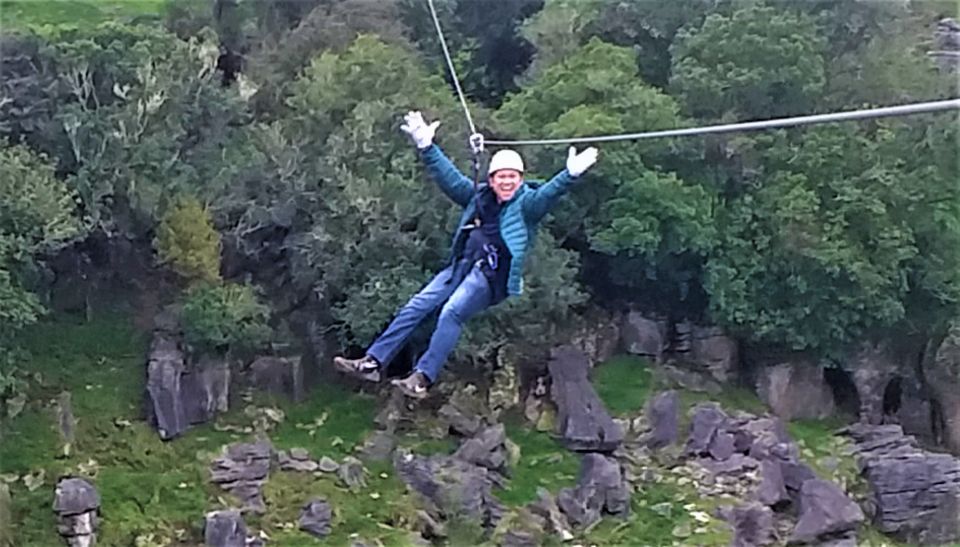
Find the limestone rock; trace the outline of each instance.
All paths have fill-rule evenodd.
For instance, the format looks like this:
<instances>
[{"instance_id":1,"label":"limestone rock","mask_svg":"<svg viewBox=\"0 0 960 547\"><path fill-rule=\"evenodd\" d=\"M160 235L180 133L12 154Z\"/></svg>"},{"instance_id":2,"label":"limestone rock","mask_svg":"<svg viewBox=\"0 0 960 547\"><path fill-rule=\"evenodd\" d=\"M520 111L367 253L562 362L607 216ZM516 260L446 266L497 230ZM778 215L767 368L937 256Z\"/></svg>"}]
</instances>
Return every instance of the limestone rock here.
<instances>
[{"instance_id":1,"label":"limestone rock","mask_svg":"<svg viewBox=\"0 0 960 547\"><path fill-rule=\"evenodd\" d=\"M204 534L204 544L210 547L246 547L247 529L240 512L235 510L222 510L207 513L205 517Z\"/></svg>"},{"instance_id":2,"label":"limestone rock","mask_svg":"<svg viewBox=\"0 0 960 547\"><path fill-rule=\"evenodd\" d=\"M332 509L328 502L322 498L314 498L306 503L301 510L298 522L299 529L319 538L323 538L330 534L332 527L331 523L332 519Z\"/></svg>"},{"instance_id":3,"label":"limestone rock","mask_svg":"<svg viewBox=\"0 0 960 547\"><path fill-rule=\"evenodd\" d=\"M652 358L656 362L661 362L666 343L666 324L645 317L639 312L633 311L626 314L620 329L621 342L623 347L628 353Z\"/></svg>"},{"instance_id":4,"label":"limestone rock","mask_svg":"<svg viewBox=\"0 0 960 547\"><path fill-rule=\"evenodd\" d=\"M570 346L562 346L552 349L548 365L551 378L551 396L558 409L558 428L564 443L569 449L577 451L614 451L624 439L624 433L613 421L593 387L588 378L589 364L585 355L579 350Z\"/></svg>"},{"instance_id":5,"label":"limestone rock","mask_svg":"<svg viewBox=\"0 0 960 547\"><path fill-rule=\"evenodd\" d=\"M811 543L831 536L844 535L854 531L864 520L864 514L858 505L846 495L844 491L834 483L820 479L811 479L803 483L800 495L800 515L796 526L789 540L790 543Z\"/></svg>"},{"instance_id":6,"label":"limestone rock","mask_svg":"<svg viewBox=\"0 0 960 547\"><path fill-rule=\"evenodd\" d=\"M671 390L657 394L649 404L647 412L652 430L646 441L647 446L653 449L657 449L674 444L677 440L679 435L679 397L676 391Z\"/></svg>"},{"instance_id":7,"label":"limestone rock","mask_svg":"<svg viewBox=\"0 0 960 547\"><path fill-rule=\"evenodd\" d=\"M822 367L801 360L796 362L787 362L765 367L761 370L757 388L760 396L777 416L785 420L804 418L816 419L828 417L834 413L835 404L832 392L824 379Z\"/></svg>"},{"instance_id":8,"label":"limestone rock","mask_svg":"<svg viewBox=\"0 0 960 547\"><path fill-rule=\"evenodd\" d=\"M82 478L66 478L59 481L55 490L53 509L57 516L57 528L59 533L71 547L85 547L96 544L96 531L98 524L98 513L101 502L99 494L92 484Z\"/></svg>"},{"instance_id":9,"label":"limestone rock","mask_svg":"<svg viewBox=\"0 0 960 547\"><path fill-rule=\"evenodd\" d=\"M268 477L271 463L272 447L268 441L263 440L252 443L235 443L227 447L222 455L214 460L211 465L211 480L243 502L243 510L263 513L266 509L262 495L262 487Z\"/></svg>"}]
</instances>

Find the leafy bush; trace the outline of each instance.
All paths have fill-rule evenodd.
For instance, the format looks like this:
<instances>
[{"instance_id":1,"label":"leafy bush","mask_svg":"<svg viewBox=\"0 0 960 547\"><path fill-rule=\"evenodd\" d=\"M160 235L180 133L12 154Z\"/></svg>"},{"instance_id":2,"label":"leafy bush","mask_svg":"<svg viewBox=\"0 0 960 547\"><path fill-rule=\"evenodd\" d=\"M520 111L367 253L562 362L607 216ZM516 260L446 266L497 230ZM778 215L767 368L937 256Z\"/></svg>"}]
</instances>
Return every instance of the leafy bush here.
<instances>
[{"instance_id":1,"label":"leafy bush","mask_svg":"<svg viewBox=\"0 0 960 547\"><path fill-rule=\"evenodd\" d=\"M182 320L186 341L195 349L199 351L243 353L256 350L264 346L270 338L271 330L267 324L269 316L269 308L258 300L252 286L228 283L221 285L203 285L197 286L188 291L183 303Z\"/></svg>"},{"instance_id":2,"label":"leafy bush","mask_svg":"<svg viewBox=\"0 0 960 547\"><path fill-rule=\"evenodd\" d=\"M168 264L179 274L190 281L215 282L220 280L219 269L221 245L219 233L215 229L209 211L194 198L182 198L165 214L159 226L155 246L162 261Z\"/></svg>"}]
</instances>

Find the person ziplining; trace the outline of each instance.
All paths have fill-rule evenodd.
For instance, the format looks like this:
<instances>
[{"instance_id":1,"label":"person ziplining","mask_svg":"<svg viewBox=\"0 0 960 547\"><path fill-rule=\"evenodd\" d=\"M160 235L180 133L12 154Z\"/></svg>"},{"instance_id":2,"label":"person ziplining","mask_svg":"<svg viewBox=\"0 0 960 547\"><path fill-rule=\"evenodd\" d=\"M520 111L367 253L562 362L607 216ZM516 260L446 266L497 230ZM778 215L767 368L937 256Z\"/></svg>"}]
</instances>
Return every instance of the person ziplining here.
<instances>
[{"instance_id":1,"label":"person ziplining","mask_svg":"<svg viewBox=\"0 0 960 547\"><path fill-rule=\"evenodd\" d=\"M570 147L565 169L542 186L525 183L523 160L515 150L503 149L492 156L488 170L488 180L481 184L474 184L456 168L433 141L439 121L427 124L420 112L408 112L400 128L413 139L429 172L447 196L464 209L454 237L450 263L401 309L387 328L359 359L334 358L336 368L360 379L379 382L381 375L418 325L433 311L442 306L440 316L428 347L409 376L393 382L406 396L424 398L457 342L465 322L479 312L521 292L524 260L540 220L577 179L597 161L598 152L593 146L578 154L574 146ZM959 98L922 103L728 124L573 138L518 140L485 140L475 127L432 0L427 0L438 38L471 134L468 141L474 154L475 171L485 144L516 146L595 143L740 132L960 110Z\"/></svg>"},{"instance_id":2,"label":"person ziplining","mask_svg":"<svg viewBox=\"0 0 960 547\"><path fill-rule=\"evenodd\" d=\"M466 321L481 311L522 293L524 263L539 223L558 200L598 160L598 150L592 147L578 153L574 147L569 148L566 167L543 185L532 184L524 180L525 169L522 158L516 151L508 149L498 150L491 158L488 169L488 179L477 184L460 172L433 141L439 121L427 124L419 111L406 114L401 129L411 137L428 172L444 193L463 210L453 241L448 265L402 307L388 327L358 360L335 356L334 363L337 369L362 380L379 382L383 372L419 325L438 307L441 311L427 349L407 378L392 381L406 396L424 399L456 344Z\"/></svg>"}]
</instances>

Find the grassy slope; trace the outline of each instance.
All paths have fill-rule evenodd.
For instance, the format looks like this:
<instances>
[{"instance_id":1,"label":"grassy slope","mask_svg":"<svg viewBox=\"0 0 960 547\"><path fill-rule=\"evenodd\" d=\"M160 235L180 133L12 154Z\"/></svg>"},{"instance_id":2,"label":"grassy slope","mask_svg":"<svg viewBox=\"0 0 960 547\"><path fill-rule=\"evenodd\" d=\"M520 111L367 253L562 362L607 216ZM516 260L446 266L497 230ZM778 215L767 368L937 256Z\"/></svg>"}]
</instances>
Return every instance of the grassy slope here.
<instances>
[{"instance_id":1,"label":"grassy slope","mask_svg":"<svg viewBox=\"0 0 960 547\"><path fill-rule=\"evenodd\" d=\"M3 29L20 28L36 25L94 25L107 21L129 20L135 18L159 18L164 13L166 0L0 0L0 21Z\"/></svg>"},{"instance_id":2,"label":"grassy slope","mask_svg":"<svg viewBox=\"0 0 960 547\"><path fill-rule=\"evenodd\" d=\"M208 483L207 471L211 457L226 443L250 439L250 434L200 426L174 442L162 443L151 429L139 419L146 338L133 330L126 315L102 317L87 325L64 317L35 327L23 337L33 356L24 368L41 373L30 387L29 403L22 414L4 426L0 452L0 474L15 475L45 471L45 484L31 493L21 479L11 485L18 539L23 546L47 546L59 543L50 506L52 486L60 473L92 474L103 499L100 545L132 545L138 536L145 546L179 537L187 545L200 539L203 513L229 503L228 496ZM313 496L325 496L335 508L334 534L322 544L347 544L352 534L389 545L406 545L416 503L387 465L369 466L368 487L352 494L325 476L280 472L273 473L264 488L269 510L265 516L247 519L252 528L266 531L273 546L317 544L294 526L301 506ZM702 526L692 520L691 511L710 511L720 500L703 500L679 477L665 472L663 481L650 485L633 498L632 515L627 521L607 519L580 539L600 545L728 544L729 532L717 521ZM258 397L251 405L282 409L286 418L269 434L278 448L305 447L316 457L327 455L338 459L351 452L372 428L377 402L371 397L327 385L314 390L308 400L298 405ZM566 451L548 434L535 431L513 418L506 423L509 437L521 448L521 458L508 487L496 494L511 508L535 500L538 486L554 492L575 483L580 458ZM631 358L617 358L595 369L592 379L601 397L616 415L635 415L657 387L646 362ZM850 460L842 457L842 444L830 435L836 423L806 421L788 425L808 461L823 475L846 481L852 480ZM72 454L64 458L52 403L63 388L71 391L78 425ZM733 391L716 397L725 407L756 411L763 405L743 392ZM452 442L412 436L400 440L420 452L450 452ZM218 421L220 425L250 426L250 419L240 407ZM864 530L864 545L892 544L870 530ZM700 394L681 393L686 407L706 398ZM680 530L692 535L681 540L673 534ZM319 417L323 424L309 430Z\"/></svg>"}]
</instances>

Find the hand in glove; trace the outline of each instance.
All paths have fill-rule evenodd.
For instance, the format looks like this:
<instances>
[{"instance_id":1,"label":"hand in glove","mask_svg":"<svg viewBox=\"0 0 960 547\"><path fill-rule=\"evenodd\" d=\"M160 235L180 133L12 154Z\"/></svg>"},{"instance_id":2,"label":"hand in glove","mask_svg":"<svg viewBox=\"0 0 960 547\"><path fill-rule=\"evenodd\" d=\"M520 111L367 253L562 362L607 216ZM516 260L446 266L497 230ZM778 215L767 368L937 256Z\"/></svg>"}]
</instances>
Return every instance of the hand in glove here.
<instances>
[{"instance_id":1,"label":"hand in glove","mask_svg":"<svg viewBox=\"0 0 960 547\"><path fill-rule=\"evenodd\" d=\"M590 147L578 154L575 147L571 146L569 149L568 156L566 163L566 167L569 173L574 177L578 177L590 168L598 160L598 151L595 147Z\"/></svg>"},{"instance_id":2,"label":"hand in glove","mask_svg":"<svg viewBox=\"0 0 960 547\"><path fill-rule=\"evenodd\" d=\"M401 129L410 136L415 143L418 149L425 149L431 145L437 129L441 122L436 121L428 125L424 120L420 111L410 111L404 117L404 124L401 125Z\"/></svg>"}]
</instances>

